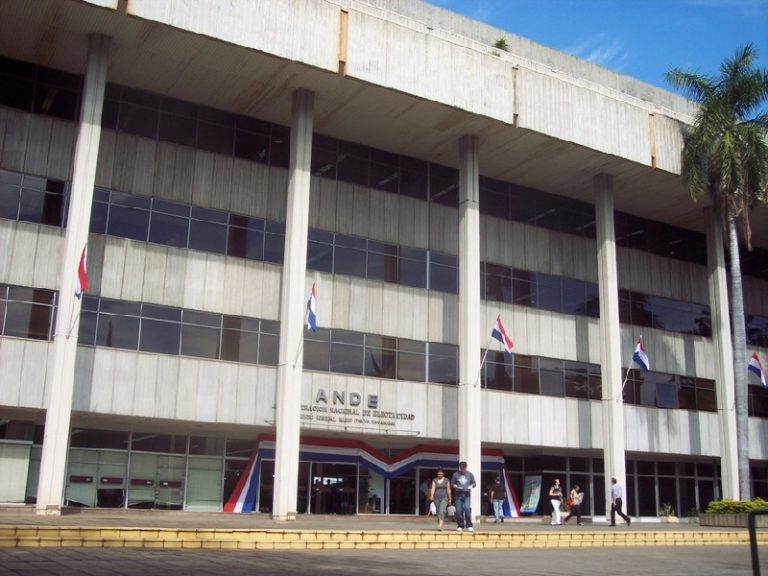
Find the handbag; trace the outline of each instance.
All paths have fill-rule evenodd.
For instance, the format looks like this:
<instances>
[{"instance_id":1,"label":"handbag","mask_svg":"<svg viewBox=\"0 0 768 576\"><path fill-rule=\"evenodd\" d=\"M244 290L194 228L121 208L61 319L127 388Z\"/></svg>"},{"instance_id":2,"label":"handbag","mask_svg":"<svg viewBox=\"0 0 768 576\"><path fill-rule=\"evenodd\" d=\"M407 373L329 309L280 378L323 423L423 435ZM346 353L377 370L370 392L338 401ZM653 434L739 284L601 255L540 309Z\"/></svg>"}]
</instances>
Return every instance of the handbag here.
<instances>
[{"instance_id":1,"label":"handbag","mask_svg":"<svg viewBox=\"0 0 768 576\"><path fill-rule=\"evenodd\" d=\"M453 505L451 505L447 507L446 514L449 516L455 516L456 512L456 507Z\"/></svg>"},{"instance_id":2,"label":"handbag","mask_svg":"<svg viewBox=\"0 0 768 576\"><path fill-rule=\"evenodd\" d=\"M566 501L566 505L570 507L574 504L572 503L574 503L572 498L568 498Z\"/></svg>"},{"instance_id":3,"label":"handbag","mask_svg":"<svg viewBox=\"0 0 768 576\"><path fill-rule=\"evenodd\" d=\"M429 515L436 515L437 513L437 511L436 506L434 501L433 500L430 504L429 509Z\"/></svg>"}]
</instances>

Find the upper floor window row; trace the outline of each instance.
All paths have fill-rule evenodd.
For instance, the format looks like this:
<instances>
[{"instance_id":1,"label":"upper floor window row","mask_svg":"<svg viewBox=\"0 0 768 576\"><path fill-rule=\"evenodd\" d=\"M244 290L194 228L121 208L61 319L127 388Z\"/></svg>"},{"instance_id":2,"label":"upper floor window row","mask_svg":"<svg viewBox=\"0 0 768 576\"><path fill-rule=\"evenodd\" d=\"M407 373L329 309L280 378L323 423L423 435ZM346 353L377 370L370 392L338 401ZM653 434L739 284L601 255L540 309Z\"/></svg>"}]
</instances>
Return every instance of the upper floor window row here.
<instances>
[{"instance_id":1,"label":"upper floor window row","mask_svg":"<svg viewBox=\"0 0 768 576\"><path fill-rule=\"evenodd\" d=\"M278 361L279 335L279 323L275 321L205 312L138 302L115 300L84 295L82 305L79 332L79 344L172 355L180 355L253 364L276 366Z\"/></svg>"},{"instance_id":2,"label":"upper floor window row","mask_svg":"<svg viewBox=\"0 0 768 576\"><path fill-rule=\"evenodd\" d=\"M90 232L280 264L284 261L284 223L100 188L94 192ZM456 256L413 247L402 246L312 229L308 233L307 266L312 270L360 277L450 293L458 293L458 265ZM487 300L533 307L562 313L600 317L597 284L555 275L534 272L483 262L481 269L481 297ZM67 182L0 169L0 218L64 226L69 194ZM704 336L712 336L709 306L622 290L620 294L620 320L624 323ZM750 345L768 347L768 317L751 314L747 316L747 338Z\"/></svg>"},{"instance_id":3,"label":"upper floor window row","mask_svg":"<svg viewBox=\"0 0 768 576\"><path fill-rule=\"evenodd\" d=\"M0 105L6 106L41 115L50 116L77 122L79 116L83 77L42 66L38 66L26 62L0 57Z\"/></svg>"},{"instance_id":4,"label":"upper floor window row","mask_svg":"<svg viewBox=\"0 0 768 576\"><path fill-rule=\"evenodd\" d=\"M131 88L107 83L101 125L109 129L280 167L288 167L290 134L288 127ZM458 170L416 159L317 134L313 138L312 173L320 177L358 184L452 206L458 206ZM494 179L480 177L480 208L483 213L575 235L595 238L594 208L591 204ZM4 88L0 98L0 104L40 114L51 115L77 121L82 81L81 76L0 57L0 75ZM704 265L706 261L705 238L699 233L617 212L615 216L617 245ZM768 280L768 251L758 249L750 253L742 248L744 274Z\"/></svg>"},{"instance_id":5,"label":"upper floor window row","mask_svg":"<svg viewBox=\"0 0 768 576\"><path fill-rule=\"evenodd\" d=\"M338 329L318 328L317 332L306 332L304 338L304 369L379 378L421 382L431 382L452 385L458 384L459 363L457 346L443 343L427 342Z\"/></svg>"},{"instance_id":6,"label":"upper floor window row","mask_svg":"<svg viewBox=\"0 0 768 576\"><path fill-rule=\"evenodd\" d=\"M485 262L481 264L481 297L487 300L532 307L562 313L595 317L599 317L599 297L597 284L576 279L524 270ZM709 306L625 290L619 290L620 318L621 323L711 337L711 320ZM750 316L748 334L751 343L756 344L768 334L768 318L762 324L760 316Z\"/></svg>"},{"instance_id":7,"label":"upper floor window row","mask_svg":"<svg viewBox=\"0 0 768 576\"><path fill-rule=\"evenodd\" d=\"M492 389L550 396L602 400L601 366L594 364L551 358L513 354L511 358L506 358L503 352L489 351L482 372L483 387ZM713 412L717 411L715 384L713 380L654 372L645 372L630 368L623 392L623 402L629 404L668 409L680 409ZM768 391L756 386L750 386L750 415L768 418Z\"/></svg>"}]
</instances>

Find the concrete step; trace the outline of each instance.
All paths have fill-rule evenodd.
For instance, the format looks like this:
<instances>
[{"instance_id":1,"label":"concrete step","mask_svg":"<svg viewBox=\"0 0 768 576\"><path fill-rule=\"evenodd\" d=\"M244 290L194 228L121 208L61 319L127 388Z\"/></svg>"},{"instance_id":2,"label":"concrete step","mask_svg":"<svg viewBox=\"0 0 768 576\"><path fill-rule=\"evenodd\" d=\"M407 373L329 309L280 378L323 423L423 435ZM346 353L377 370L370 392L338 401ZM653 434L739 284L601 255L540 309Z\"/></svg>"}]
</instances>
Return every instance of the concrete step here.
<instances>
[{"instance_id":1,"label":"concrete step","mask_svg":"<svg viewBox=\"0 0 768 576\"><path fill-rule=\"evenodd\" d=\"M365 530L209 529L132 528L23 526L0 526L0 547L30 547L163 548L275 550L280 549L379 549L536 548L738 545L749 545L749 536L746 530L609 530L537 531L483 531L481 527L475 533L431 530ZM768 533L757 533L760 544L768 544Z\"/></svg>"}]
</instances>

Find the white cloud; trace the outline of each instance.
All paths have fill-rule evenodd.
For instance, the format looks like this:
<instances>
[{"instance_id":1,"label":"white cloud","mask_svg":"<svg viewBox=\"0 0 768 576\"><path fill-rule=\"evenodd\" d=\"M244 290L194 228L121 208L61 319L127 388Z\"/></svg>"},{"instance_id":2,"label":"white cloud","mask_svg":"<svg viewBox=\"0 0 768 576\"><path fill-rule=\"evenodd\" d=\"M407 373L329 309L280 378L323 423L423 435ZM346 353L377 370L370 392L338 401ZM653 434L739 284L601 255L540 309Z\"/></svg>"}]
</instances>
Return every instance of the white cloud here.
<instances>
[{"instance_id":1,"label":"white cloud","mask_svg":"<svg viewBox=\"0 0 768 576\"><path fill-rule=\"evenodd\" d=\"M613 70L621 72L628 59L629 53L624 47L620 39L616 38L609 38L604 32L587 38L580 39L577 43L571 46L567 46L563 48L564 51L578 57Z\"/></svg>"}]
</instances>

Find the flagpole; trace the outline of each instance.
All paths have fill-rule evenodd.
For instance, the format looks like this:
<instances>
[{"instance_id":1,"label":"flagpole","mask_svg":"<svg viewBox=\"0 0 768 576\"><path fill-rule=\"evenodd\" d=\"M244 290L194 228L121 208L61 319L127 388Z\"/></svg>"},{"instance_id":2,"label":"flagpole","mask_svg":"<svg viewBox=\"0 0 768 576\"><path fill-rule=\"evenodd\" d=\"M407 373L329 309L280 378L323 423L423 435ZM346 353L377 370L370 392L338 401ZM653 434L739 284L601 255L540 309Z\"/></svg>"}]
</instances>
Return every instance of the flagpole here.
<instances>
[{"instance_id":1,"label":"flagpole","mask_svg":"<svg viewBox=\"0 0 768 576\"><path fill-rule=\"evenodd\" d=\"M621 392L619 396L616 400L618 402L623 399L623 392L628 379L629 374L631 369L631 365L627 370L623 383L622 382Z\"/></svg>"},{"instance_id":2,"label":"flagpole","mask_svg":"<svg viewBox=\"0 0 768 576\"><path fill-rule=\"evenodd\" d=\"M481 360L481 364L478 373L474 386L477 387L480 381L483 369L484 364L486 360L489 349L493 339L493 337L491 336L485 349L484 354Z\"/></svg>"}]
</instances>

